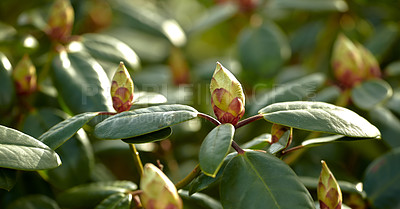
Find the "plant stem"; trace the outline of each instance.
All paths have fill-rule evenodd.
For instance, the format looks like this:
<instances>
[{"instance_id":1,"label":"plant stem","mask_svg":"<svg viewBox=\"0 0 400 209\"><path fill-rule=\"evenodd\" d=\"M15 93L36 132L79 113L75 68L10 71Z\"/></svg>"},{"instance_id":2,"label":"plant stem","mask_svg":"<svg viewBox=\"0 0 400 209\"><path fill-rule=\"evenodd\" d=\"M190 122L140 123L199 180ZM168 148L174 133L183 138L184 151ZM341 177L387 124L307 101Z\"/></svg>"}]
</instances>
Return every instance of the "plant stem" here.
<instances>
[{"instance_id":1,"label":"plant stem","mask_svg":"<svg viewBox=\"0 0 400 209\"><path fill-rule=\"evenodd\" d=\"M133 144L129 144L129 146L133 156L135 165L136 167L139 171L140 177L142 177L144 171L142 162L140 158L139 153L136 149L135 145Z\"/></svg>"},{"instance_id":2,"label":"plant stem","mask_svg":"<svg viewBox=\"0 0 400 209\"><path fill-rule=\"evenodd\" d=\"M231 145L238 153L239 154L243 154L246 152L233 140L232 139L232 144Z\"/></svg>"},{"instance_id":3,"label":"plant stem","mask_svg":"<svg viewBox=\"0 0 400 209\"><path fill-rule=\"evenodd\" d=\"M176 189L178 190L184 187L189 184L192 180L200 174L201 170L199 166L199 164L197 164L197 165L187 176L177 183L175 185Z\"/></svg>"},{"instance_id":4,"label":"plant stem","mask_svg":"<svg viewBox=\"0 0 400 209\"><path fill-rule=\"evenodd\" d=\"M221 124L217 119L213 118L213 117L203 113L198 113L198 114L197 116L205 119L211 122L217 126Z\"/></svg>"},{"instance_id":5,"label":"plant stem","mask_svg":"<svg viewBox=\"0 0 400 209\"><path fill-rule=\"evenodd\" d=\"M255 115L250 117L238 122L235 126L235 129L237 129L243 126L255 121L263 118L263 115L261 114L257 114L259 115Z\"/></svg>"},{"instance_id":6,"label":"plant stem","mask_svg":"<svg viewBox=\"0 0 400 209\"><path fill-rule=\"evenodd\" d=\"M293 151L299 150L300 149L305 147L302 145L298 145L300 146L293 147L289 149L282 151L282 155L288 154L289 153Z\"/></svg>"}]
</instances>

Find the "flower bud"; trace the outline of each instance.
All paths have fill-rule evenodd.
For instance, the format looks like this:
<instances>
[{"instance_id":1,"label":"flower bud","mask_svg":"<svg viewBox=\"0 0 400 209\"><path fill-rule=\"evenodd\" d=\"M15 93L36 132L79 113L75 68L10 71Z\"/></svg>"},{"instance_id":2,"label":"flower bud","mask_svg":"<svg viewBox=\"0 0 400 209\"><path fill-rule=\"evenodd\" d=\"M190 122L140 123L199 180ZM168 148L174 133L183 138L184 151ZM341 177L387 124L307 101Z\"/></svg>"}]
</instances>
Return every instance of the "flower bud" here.
<instances>
[{"instance_id":1,"label":"flower bud","mask_svg":"<svg viewBox=\"0 0 400 209\"><path fill-rule=\"evenodd\" d=\"M214 112L216 116L221 123L230 123L235 125L244 114L245 110L245 98L242 87L238 80L234 76L233 74L217 62L217 65L211 81L210 87L211 95L211 101Z\"/></svg>"},{"instance_id":2,"label":"flower bud","mask_svg":"<svg viewBox=\"0 0 400 209\"><path fill-rule=\"evenodd\" d=\"M334 74L336 78L344 88L350 88L364 79L366 74L364 67L363 60L359 49L355 46L356 45L345 36L341 34L337 39L334 45L331 64L334 71Z\"/></svg>"},{"instance_id":3,"label":"flower bud","mask_svg":"<svg viewBox=\"0 0 400 209\"><path fill-rule=\"evenodd\" d=\"M113 77L111 87L111 94L114 108L118 113L121 112L129 110L133 103L132 102L133 98L134 90L133 82L123 62L120 62L120 64L118 68Z\"/></svg>"},{"instance_id":4,"label":"flower bud","mask_svg":"<svg viewBox=\"0 0 400 209\"><path fill-rule=\"evenodd\" d=\"M376 78L381 76L381 70L379 64L377 60L371 52L362 45L361 44L357 44L357 48L359 49L364 65L366 76L365 74L365 79L367 79Z\"/></svg>"},{"instance_id":5,"label":"flower bud","mask_svg":"<svg viewBox=\"0 0 400 209\"><path fill-rule=\"evenodd\" d=\"M28 55L24 55L24 56L19 62L12 72L12 76L15 83L16 87L17 94L30 94L34 92L36 90L37 86L36 68L35 67L31 61Z\"/></svg>"},{"instance_id":6,"label":"flower bud","mask_svg":"<svg viewBox=\"0 0 400 209\"><path fill-rule=\"evenodd\" d=\"M46 32L52 39L64 42L70 37L74 20L74 11L72 6L71 5L69 0L56 0L53 5L51 9L50 14L48 21L48 27L46 31Z\"/></svg>"},{"instance_id":7,"label":"flower bud","mask_svg":"<svg viewBox=\"0 0 400 209\"><path fill-rule=\"evenodd\" d=\"M321 209L341 209L342 205L342 194L339 186L335 178L324 161L321 161L322 165L322 168L317 189L317 193Z\"/></svg>"},{"instance_id":8,"label":"flower bud","mask_svg":"<svg viewBox=\"0 0 400 209\"><path fill-rule=\"evenodd\" d=\"M163 172L154 165L149 163L144 166L144 172L142 178L140 182L140 187L143 192L140 196L142 205L147 209L180 209L183 207L181 198L180 198L176 189L174 185Z\"/></svg>"},{"instance_id":9,"label":"flower bud","mask_svg":"<svg viewBox=\"0 0 400 209\"><path fill-rule=\"evenodd\" d=\"M278 142L279 140L285 133L287 131L290 129L289 127L277 124L273 124L271 128L271 134L272 138L271 140L271 144Z\"/></svg>"}]
</instances>

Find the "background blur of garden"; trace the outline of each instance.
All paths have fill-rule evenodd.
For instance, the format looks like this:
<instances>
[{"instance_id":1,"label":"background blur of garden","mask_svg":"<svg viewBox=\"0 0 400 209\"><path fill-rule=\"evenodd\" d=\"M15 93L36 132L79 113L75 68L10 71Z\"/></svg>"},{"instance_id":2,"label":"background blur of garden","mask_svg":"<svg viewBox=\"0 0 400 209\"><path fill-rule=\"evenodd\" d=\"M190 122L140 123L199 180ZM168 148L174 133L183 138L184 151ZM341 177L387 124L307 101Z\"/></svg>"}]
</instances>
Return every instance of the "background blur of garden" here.
<instances>
[{"instance_id":1,"label":"background blur of garden","mask_svg":"<svg viewBox=\"0 0 400 209\"><path fill-rule=\"evenodd\" d=\"M91 99L102 92L98 82L91 83L84 79L86 64L102 66L96 70L108 76L97 81L109 83L120 61L124 62L132 77L136 92L153 92L159 94L147 95L153 103L164 102L190 105L202 112L213 115L209 86L217 61L230 70L242 84L246 95L246 109L244 118L255 115L260 108L272 103L286 101L322 101L346 107L358 113L378 127L382 134L382 140L371 140L335 143L295 152L284 158L298 176L317 179L321 170L320 161L324 158L337 180L356 184L363 181L367 167L374 160L400 146L400 2L395 0L234 0L71 0L74 12L74 19L71 36L64 40L56 40L45 33L53 0L0 0L0 51L1 65L12 69L27 54L36 68L37 90L28 94L18 94L4 72L0 71L0 124L17 129L32 136L37 137L57 123L70 116L87 111L112 111L110 95L103 100ZM17 185L10 191L0 190L0 208L5 208L19 198L33 194L43 194L51 198L58 192L86 182L121 179L137 182L138 176L132 161L128 146L120 141L99 140L94 137L89 124L62 151L56 150L61 157L65 168L47 175L47 179L35 172L19 173ZM362 44L376 57L382 72L381 77L388 86L388 97L371 107L355 104L350 97L342 97L349 92L335 78L331 63L333 46L340 33L346 36L352 41ZM173 133L168 140L137 145L143 161L155 163L158 159L173 182L180 180L198 164L199 146L214 125L200 118L173 127ZM81 72L72 81L58 72L52 60L60 50L76 53L73 64ZM235 141L242 144L264 133L270 133L271 124L261 121L257 121L237 132ZM362 203L354 196L344 193L344 203L359 208L367 208L366 203ZM298 145L308 136L309 132L295 130L293 144ZM204 192L218 200L218 188L214 187ZM131 108L137 108L145 106L139 103ZM74 82L79 83L79 87L72 87Z\"/></svg>"}]
</instances>

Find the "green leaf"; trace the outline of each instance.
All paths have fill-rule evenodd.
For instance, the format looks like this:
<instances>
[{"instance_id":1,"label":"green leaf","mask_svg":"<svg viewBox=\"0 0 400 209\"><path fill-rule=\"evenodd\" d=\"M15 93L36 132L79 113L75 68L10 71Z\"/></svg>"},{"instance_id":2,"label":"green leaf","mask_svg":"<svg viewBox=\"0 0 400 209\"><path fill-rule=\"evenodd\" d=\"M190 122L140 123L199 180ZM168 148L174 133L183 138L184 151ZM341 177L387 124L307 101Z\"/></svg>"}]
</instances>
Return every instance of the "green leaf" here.
<instances>
[{"instance_id":1,"label":"green leaf","mask_svg":"<svg viewBox=\"0 0 400 209\"><path fill-rule=\"evenodd\" d=\"M105 199L98 205L97 205L95 209L129 209L132 201L132 195L130 194L121 193L117 193L111 195Z\"/></svg>"},{"instance_id":2,"label":"green leaf","mask_svg":"<svg viewBox=\"0 0 400 209\"><path fill-rule=\"evenodd\" d=\"M277 25L270 21L266 21L260 26L243 30L239 37L238 44L238 50L239 59L244 69L252 70L257 76L271 76L275 74L290 57L291 53L289 44L285 35ZM268 50L264 50L266 46L268 46Z\"/></svg>"},{"instance_id":3,"label":"green leaf","mask_svg":"<svg viewBox=\"0 0 400 209\"><path fill-rule=\"evenodd\" d=\"M0 188L4 189L8 191L9 191L13 188L16 183L17 179L17 171L12 169L2 168L0 168Z\"/></svg>"},{"instance_id":4,"label":"green leaf","mask_svg":"<svg viewBox=\"0 0 400 209\"><path fill-rule=\"evenodd\" d=\"M379 130L365 119L354 112L348 109L330 104L321 102L284 102L282 103L276 103L268 106L260 110L259 113L264 115L264 119L270 122L304 130L322 132L343 135L352 137L373 138L379 138L380 134Z\"/></svg>"},{"instance_id":5,"label":"green leaf","mask_svg":"<svg viewBox=\"0 0 400 209\"><path fill-rule=\"evenodd\" d=\"M118 194L133 191L137 189L137 185L129 181L114 181L110 182L100 182L83 185L77 186L70 189L60 194L57 198L58 201L61 206L71 208L77 207L86 208L93 208L97 205L104 199L109 196L113 194Z\"/></svg>"},{"instance_id":6,"label":"green leaf","mask_svg":"<svg viewBox=\"0 0 400 209\"><path fill-rule=\"evenodd\" d=\"M227 2L227 3L222 4L218 4L211 8L206 11L204 15L199 18L198 19L189 30L189 34L192 35L196 34L211 28L216 25L229 19L235 15L238 11L239 8L238 8L237 4Z\"/></svg>"},{"instance_id":7,"label":"green leaf","mask_svg":"<svg viewBox=\"0 0 400 209\"><path fill-rule=\"evenodd\" d=\"M0 52L0 110L6 110L11 107L13 100L15 96L15 91L13 82L11 76L11 72L12 68L11 64L8 59L4 54Z\"/></svg>"},{"instance_id":8,"label":"green leaf","mask_svg":"<svg viewBox=\"0 0 400 209\"><path fill-rule=\"evenodd\" d=\"M271 134L267 133L264 133L257 137L256 137L248 142L244 143L246 144L241 145L242 148L249 149L262 149L269 145L272 141L272 137Z\"/></svg>"},{"instance_id":9,"label":"green leaf","mask_svg":"<svg viewBox=\"0 0 400 209\"><path fill-rule=\"evenodd\" d=\"M193 208L200 209L223 209L221 203L209 196L205 194L200 193L192 194L194 195L189 195L187 191L181 190L179 190L179 194L182 199L185 206L185 208L188 204L193 205Z\"/></svg>"},{"instance_id":10,"label":"green leaf","mask_svg":"<svg viewBox=\"0 0 400 209\"><path fill-rule=\"evenodd\" d=\"M384 71L387 76L400 76L400 61L395 61L391 63L385 68L385 70Z\"/></svg>"},{"instance_id":11,"label":"green leaf","mask_svg":"<svg viewBox=\"0 0 400 209\"><path fill-rule=\"evenodd\" d=\"M22 197L12 202L7 208L8 209L60 209L56 201L44 195L40 195L39 194L35 195L30 195Z\"/></svg>"},{"instance_id":12,"label":"green leaf","mask_svg":"<svg viewBox=\"0 0 400 209\"><path fill-rule=\"evenodd\" d=\"M119 63L122 60L126 66L135 70L140 69L140 61L137 55L128 45L121 41L111 36L103 34L83 34L82 37L82 43L85 48L89 53L90 55L96 59L103 60L113 63L115 63L117 67Z\"/></svg>"},{"instance_id":13,"label":"green leaf","mask_svg":"<svg viewBox=\"0 0 400 209\"><path fill-rule=\"evenodd\" d=\"M152 92L146 92L140 91L142 92L134 92L134 97L133 101L134 105L140 105L157 104L166 103L167 101L166 97L160 94Z\"/></svg>"},{"instance_id":14,"label":"green leaf","mask_svg":"<svg viewBox=\"0 0 400 209\"><path fill-rule=\"evenodd\" d=\"M289 166L279 159L269 154L253 151L246 151L244 154L236 156L229 162L224 171L220 186L220 194L222 206L226 209L241 209L245 208L250 209L268 208L271 209L314 208L314 203L310 195L307 190L293 171ZM290 201L287 200L290 196Z\"/></svg>"},{"instance_id":15,"label":"green leaf","mask_svg":"<svg viewBox=\"0 0 400 209\"><path fill-rule=\"evenodd\" d=\"M67 53L64 51L55 56L53 60L53 81L58 91L59 97L73 114L77 114L85 112L102 111L112 112L112 104L109 91L110 87L110 82L102 67L91 57L83 53Z\"/></svg>"},{"instance_id":16,"label":"green leaf","mask_svg":"<svg viewBox=\"0 0 400 209\"><path fill-rule=\"evenodd\" d=\"M232 142L235 130L234 126L230 123L226 123L220 125L216 127L207 135L202 144L200 148L199 155L199 162L201 170L207 175L212 176L210 177L215 177L221 166L225 157L228 153Z\"/></svg>"},{"instance_id":17,"label":"green leaf","mask_svg":"<svg viewBox=\"0 0 400 209\"><path fill-rule=\"evenodd\" d=\"M327 136L310 139L306 140L301 143L302 146L307 147L312 147L321 145L335 142L348 141L353 141L357 140L370 139L370 138L351 137L349 137L341 135L329 135L331 136Z\"/></svg>"},{"instance_id":18,"label":"green leaf","mask_svg":"<svg viewBox=\"0 0 400 209\"><path fill-rule=\"evenodd\" d=\"M34 138L19 131L4 126L0 126L0 167L15 169L20 170L36 170L49 169L57 167L61 165L60 157L51 149L46 145Z\"/></svg>"},{"instance_id":19,"label":"green leaf","mask_svg":"<svg viewBox=\"0 0 400 209\"><path fill-rule=\"evenodd\" d=\"M392 97L390 98L386 104L386 105L390 110L394 112L398 115L400 115L400 88L399 88L395 90Z\"/></svg>"},{"instance_id":20,"label":"green leaf","mask_svg":"<svg viewBox=\"0 0 400 209\"><path fill-rule=\"evenodd\" d=\"M297 101L302 100L309 95L314 93L322 86L325 81L325 75L318 73L312 74L296 80L289 82L283 84L275 87L269 93L263 94L251 108L250 113L255 114L261 108L274 103L280 102L293 101Z\"/></svg>"},{"instance_id":21,"label":"green leaf","mask_svg":"<svg viewBox=\"0 0 400 209\"><path fill-rule=\"evenodd\" d=\"M221 178L225 167L232 158L236 156L237 153L235 152L236 153L231 153L226 156L220 168L215 177L211 177L207 175L202 172L190 183L189 190L189 195L191 195L195 193L203 190L215 184L220 181Z\"/></svg>"},{"instance_id":22,"label":"green leaf","mask_svg":"<svg viewBox=\"0 0 400 209\"><path fill-rule=\"evenodd\" d=\"M322 1L318 0L276 0L269 6L275 9L295 9L311 11L333 11L344 12L348 10L348 6L345 0L326 0Z\"/></svg>"},{"instance_id":23,"label":"green leaf","mask_svg":"<svg viewBox=\"0 0 400 209\"><path fill-rule=\"evenodd\" d=\"M189 106L181 105L159 105L161 106L156 106L123 112L108 118L96 125L94 132L97 138L108 139L124 139L139 136L166 128L197 117L197 110Z\"/></svg>"},{"instance_id":24,"label":"green leaf","mask_svg":"<svg viewBox=\"0 0 400 209\"><path fill-rule=\"evenodd\" d=\"M369 112L371 120L372 123L377 126L382 134L382 139L392 147L398 147L400 146L400 142L399 138L400 134L400 119L394 115L391 111L384 107L378 106L373 109Z\"/></svg>"},{"instance_id":25,"label":"green leaf","mask_svg":"<svg viewBox=\"0 0 400 209\"><path fill-rule=\"evenodd\" d=\"M393 92L392 88L391 87L386 81L378 79L373 79L375 80L369 80L362 83L361 84L354 87L351 92L351 96L352 100L355 104L357 106L362 109L366 110L370 110L371 109L379 104L383 103L386 100L392 96Z\"/></svg>"},{"instance_id":26,"label":"green leaf","mask_svg":"<svg viewBox=\"0 0 400 209\"><path fill-rule=\"evenodd\" d=\"M399 30L396 24L384 24L386 25L381 25L377 28L375 29L376 33L365 43L365 45L380 62L389 51L392 48L399 36Z\"/></svg>"},{"instance_id":27,"label":"green leaf","mask_svg":"<svg viewBox=\"0 0 400 209\"><path fill-rule=\"evenodd\" d=\"M94 117L99 114L97 113L99 112L86 112L88 113L83 113L72 117L65 120L55 125L47 131L37 138L54 150L56 149L64 143L70 138L81 128Z\"/></svg>"},{"instance_id":28,"label":"green leaf","mask_svg":"<svg viewBox=\"0 0 400 209\"><path fill-rule=\"evenodd\" d=\"M292 132L293 129L291 127L289 130L285 131L285 132L281 137L278 142L271 144L271 145L267 150L267 152L271 154L275 154L281 151L290 145L287 143L291 142L289 140L291 136Z\"/></svg>"},{"instance_id":29,"label":"green leaf","mask_svg":"<svg viewBox=\"0 0 400 209\"><path fill-rule=\"evenodd\" d=\"M124 142L129 143L135 144L140 143L145 143L159 141L168 138L172 133L172 129L169 127L163 129L150 133L135 137L126 139L122 139Z\"/></svg>"},{"instance_id":30,"label":"green leaf","mask_svg":"<svg viewBox=\"0 0 400 209\"><path fill-rule=\"evenodd\" d=\"M400 149L397 148L375 160L370 164L366 170L364 182L364 190L366 191L368 200L371 202L374 207L379 208L393 208L400 204L400 200L398 197L400 190L400 184L398 183L400 180Z\"/></svg>"}]
</instances>

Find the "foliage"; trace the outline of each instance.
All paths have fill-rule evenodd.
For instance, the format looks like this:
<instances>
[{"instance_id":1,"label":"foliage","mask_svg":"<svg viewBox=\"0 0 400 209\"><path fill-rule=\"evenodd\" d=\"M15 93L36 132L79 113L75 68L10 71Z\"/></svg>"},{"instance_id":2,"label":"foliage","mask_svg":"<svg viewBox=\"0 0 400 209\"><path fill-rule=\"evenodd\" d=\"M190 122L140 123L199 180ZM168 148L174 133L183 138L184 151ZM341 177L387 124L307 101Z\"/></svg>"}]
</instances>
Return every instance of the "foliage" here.
<instances>
[{"instance_id":1,"label":"foliage","mask_svg":"<svg viewBox=\"0 0 400 209\"><path fill-rule=\"evenodd\" d=\"M162 1L130 0L54 0L23 1L1 0L0 8L0 208L178 208L215 209L226 208L374 208L378 209L399 208L400 202L396 195L399 191L400 101L399 13L395 1L293 0L173 0Z\"/></svg>"}]
</instances>

